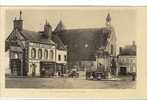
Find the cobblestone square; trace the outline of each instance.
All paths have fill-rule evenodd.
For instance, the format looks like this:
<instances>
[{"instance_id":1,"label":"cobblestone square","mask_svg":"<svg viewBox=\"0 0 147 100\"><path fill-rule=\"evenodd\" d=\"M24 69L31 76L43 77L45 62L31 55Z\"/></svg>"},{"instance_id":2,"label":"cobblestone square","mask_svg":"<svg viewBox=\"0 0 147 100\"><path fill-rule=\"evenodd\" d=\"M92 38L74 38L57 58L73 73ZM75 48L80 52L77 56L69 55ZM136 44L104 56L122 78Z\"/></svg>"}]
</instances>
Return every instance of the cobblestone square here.
<instances>
[{"instance_id":1,"label":"cobblestone square","mask_svg":"<svg viewBox=\"0 0 147 100\"><path fill-rule=\"evenodd\" d=\"M125 80L116 81L104 80L106 81L100 80L87 80L80 78L6 78L6 88L36 88L53 89L122 89L135 88L136 84L136 81L132 81L128 79L124 81Z\"/></svg>"}]
</instances>

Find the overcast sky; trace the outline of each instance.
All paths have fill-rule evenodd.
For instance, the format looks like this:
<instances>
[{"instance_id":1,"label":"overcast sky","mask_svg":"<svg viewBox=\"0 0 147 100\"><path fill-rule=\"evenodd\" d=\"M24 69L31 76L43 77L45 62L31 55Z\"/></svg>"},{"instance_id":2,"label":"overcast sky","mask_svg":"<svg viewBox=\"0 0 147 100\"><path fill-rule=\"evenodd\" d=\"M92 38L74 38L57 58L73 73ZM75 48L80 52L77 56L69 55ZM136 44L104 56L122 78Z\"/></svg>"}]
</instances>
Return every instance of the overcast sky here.
<instances>
[{"instance_id":1,"label":"overcast sky","mask_svg":"<svg viewBox=\"0 0 147 100\"><path fill-rule=\"evenodd\" d=\"M13 28L13 21L15 17L19 18L19 10L22 10L22 17L24 21L24 29L26 29L34 31L38 31L43 30L43 26L46 20L47 19L54 29L59 21L62 20L66 29L77 28L97 28L104 27L106 22L105 19L109 11L112 20L111 23L115 29L117 38L117 41L118 47L121 46L129 44L133 43L131 42L135 40L136 40L136 10L130 7L131 8L118 8L114 7L108 8L110 7L104 8L100 8L96 7L86 8L85 7L81 8L70 8L66 7L62 8L63 7L55 8L49 7L51 8L43 9L10 9L12 10L8 9L6 12L6 36L8 36L12 30Z\"/></svg>"}]
</instances>

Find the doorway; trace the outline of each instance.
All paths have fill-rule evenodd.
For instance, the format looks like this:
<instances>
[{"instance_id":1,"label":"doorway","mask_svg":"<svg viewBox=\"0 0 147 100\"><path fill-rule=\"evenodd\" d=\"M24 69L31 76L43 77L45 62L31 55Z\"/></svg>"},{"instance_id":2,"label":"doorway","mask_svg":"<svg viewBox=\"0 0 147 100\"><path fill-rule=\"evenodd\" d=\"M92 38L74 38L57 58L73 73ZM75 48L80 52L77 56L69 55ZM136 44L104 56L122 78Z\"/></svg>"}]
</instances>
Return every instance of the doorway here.
<instances>
[{"instance_id":1,"label":"doorway","mask_svg":"<svg viewBox=\"0 0 147 100\"><path fill-rule=\"evenodd\" d=\"M10 62L11 71L12 75L19 76L21 75L21 60L19 59L11 59Z\"/></svg>"},{"instance_id":2,"label":"doorway","mask_svg":"<svg viewBox=\"0 0 147 100\"><path fill-rule=\"evenodd\" d=\"M34 64L32 64L32 76L36 76L36 65Z\"/></svg>"},{"instance_id":3,"label":"doorway","mask_svg":"<svg viewBox=\"0 0 147 100\"><path fill-rule=\"evenodd\" d=\"M120 74L122 75L126 75L127 73L127 68L125 67L120 67Z\"/></svg>"}]
</instances>

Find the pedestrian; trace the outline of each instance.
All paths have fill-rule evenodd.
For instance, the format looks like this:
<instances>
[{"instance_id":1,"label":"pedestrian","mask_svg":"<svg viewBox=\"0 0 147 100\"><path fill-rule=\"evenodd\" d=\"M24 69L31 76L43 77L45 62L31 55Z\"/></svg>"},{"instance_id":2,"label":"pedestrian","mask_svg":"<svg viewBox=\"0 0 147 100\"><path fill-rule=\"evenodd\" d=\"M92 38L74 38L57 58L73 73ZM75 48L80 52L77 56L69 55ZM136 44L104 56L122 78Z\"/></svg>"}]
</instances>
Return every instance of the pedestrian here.
<instances>
[{"instance_id":1,"label":"pedestrian","mask_svg":"<svg viewBox=\"0 0 147 100\"><path fill-rule=\"evenodd\" d=\"M136 73L134 71L132 74L132 81L135 81L136 79Z\"/></svg>"}]
</instances>

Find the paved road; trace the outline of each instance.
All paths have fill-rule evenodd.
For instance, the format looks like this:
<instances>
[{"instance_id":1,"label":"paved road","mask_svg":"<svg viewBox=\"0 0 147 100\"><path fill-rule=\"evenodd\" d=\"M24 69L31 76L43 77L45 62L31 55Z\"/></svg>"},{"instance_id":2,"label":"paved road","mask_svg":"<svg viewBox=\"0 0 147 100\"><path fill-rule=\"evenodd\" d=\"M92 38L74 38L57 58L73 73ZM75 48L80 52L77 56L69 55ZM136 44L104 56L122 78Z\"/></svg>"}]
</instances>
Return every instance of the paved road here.
<instances>
[{"instance_id":1,"label":"paved road","mask_svg":"<svg viewBox=\"0 0 147 100\"><path fill-rule=\"evenodd\" d=\"M136 82L134 81L129 80L123 81L102 81L88 80L76 78L6 78L6 88L42 88L59 89L74 89L72 88L77 89L120 89L135 88Z\"/></svg>"}]
</instances>

